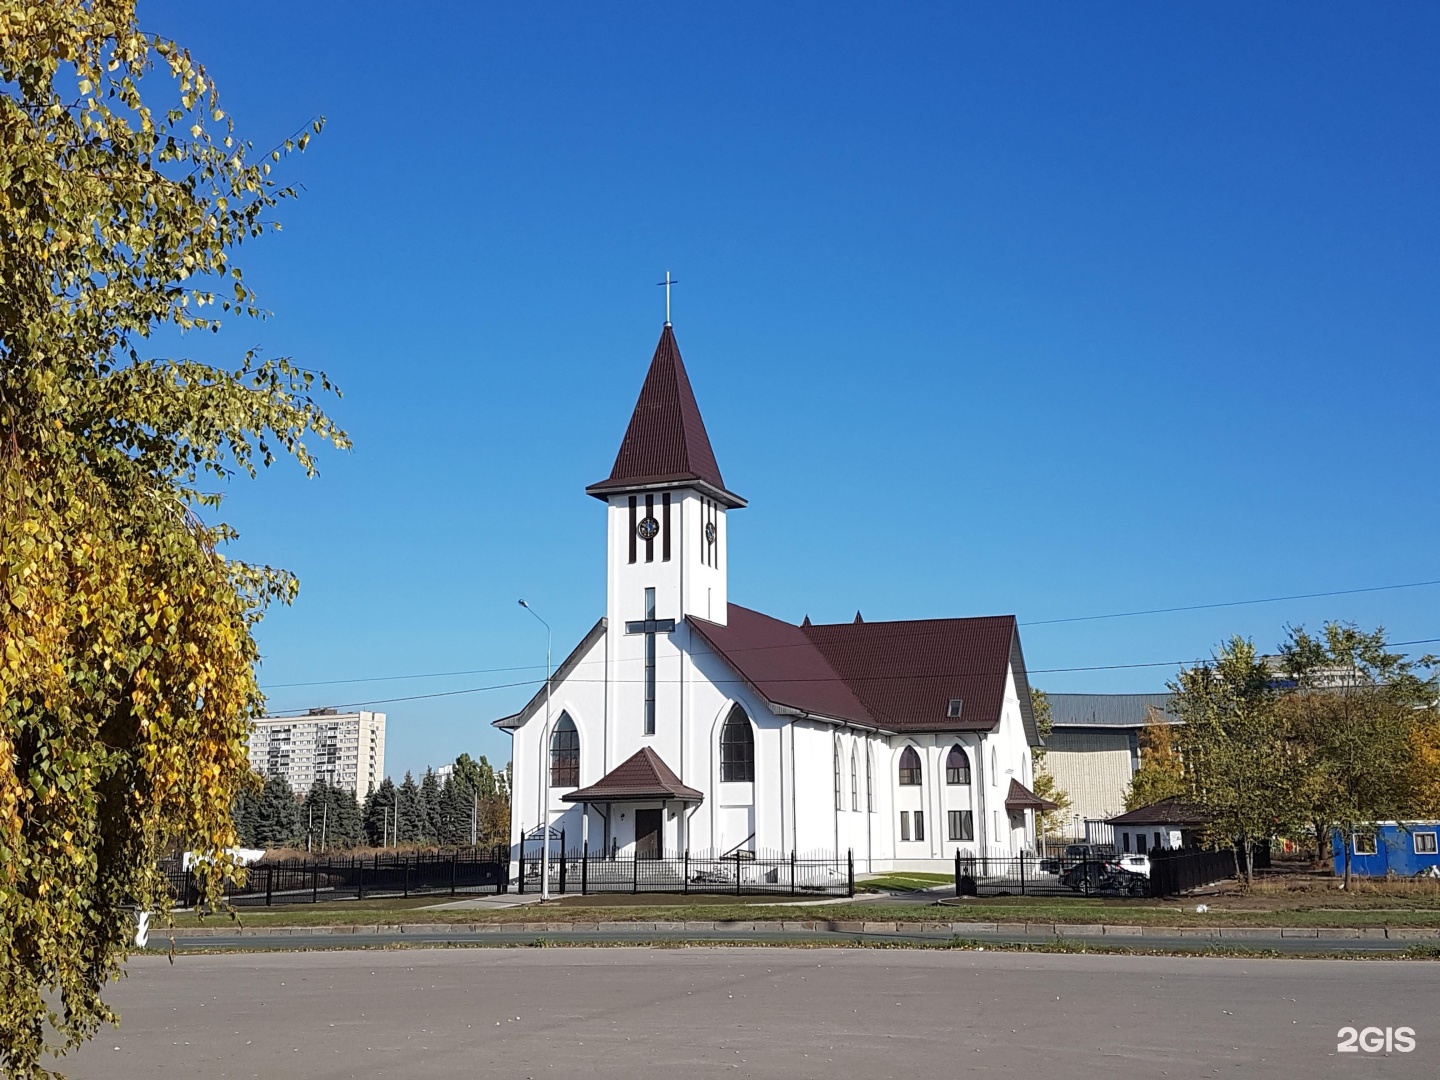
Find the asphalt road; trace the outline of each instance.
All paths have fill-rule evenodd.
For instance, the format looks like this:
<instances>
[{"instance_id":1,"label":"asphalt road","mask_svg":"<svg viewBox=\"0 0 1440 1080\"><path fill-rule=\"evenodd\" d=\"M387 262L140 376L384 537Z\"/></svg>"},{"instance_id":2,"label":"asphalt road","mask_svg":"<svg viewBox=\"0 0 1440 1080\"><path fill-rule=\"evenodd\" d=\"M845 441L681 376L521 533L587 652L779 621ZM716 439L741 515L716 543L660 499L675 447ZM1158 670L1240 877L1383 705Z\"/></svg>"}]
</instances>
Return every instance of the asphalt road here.
<instances>
[{"instance_id":1,"label":"asphalt road","mask_svg":"<svg viewBox=\"0 0 1440 1080\"><path fill-rule=\"evenodd\" d=\"M75 1080L151 1080L158 1076L289 1080L588 1077L657 1080L698 1077L930 1078L955 1075L1084 1078L1245 1077L1281 1080L1321 1077L1414 1078L1440 1075L1440 976L1432 962L1182 958L899 950L656 948L543 948L262 953L135 958L110 997L123 1016L120 1033L106 1032L60 1065ZM1412 1053L1336 1053L1337 1031L1345 1026L1413 1026L1417 1048Z\"/></svg>"}]
</instances>

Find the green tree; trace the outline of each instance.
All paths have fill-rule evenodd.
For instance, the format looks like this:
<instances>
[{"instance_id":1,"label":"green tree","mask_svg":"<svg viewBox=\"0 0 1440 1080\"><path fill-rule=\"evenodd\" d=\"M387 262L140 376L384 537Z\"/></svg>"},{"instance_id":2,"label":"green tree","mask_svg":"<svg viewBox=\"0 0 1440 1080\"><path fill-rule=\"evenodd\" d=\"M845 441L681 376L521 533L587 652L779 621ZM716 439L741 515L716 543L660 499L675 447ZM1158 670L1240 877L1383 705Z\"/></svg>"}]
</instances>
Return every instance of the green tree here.
<instances>
[{"instance_id":1,"label":"green tree","mask_svg":"<svg viewBox=\"0 0 1440 1080\"><path fill-rule=\"evenodd\" d=\"M1348 837L1383 820L1404 820L1416 811L1410 761L1415 749L1415 734L1426 709L1435 700L1436 680L1419 674L1433 665L1430 656L1413 662L1387 649L1383 629L1363 633L1354 624L1330 622L1319 637L1292 627L1279 651L1281 669L1289 679L1280 708L1291 730L1299 775L1298 791L1303 815L1309 821L1319 859L1323 859L1333 829ZM1351 846L1344 850L1344 883L1348 887L1351 877Z\"/></svg>"},{"instance_id":2,"label":"green tree","mask_svg":"<svg viewBox=\"0 0 1440 1080\"><path fill-rule=\"evenodd\" d=\"M321 850L346 849L359 845L365 837L360 806L352 790L329 783L323 778L316 778L305 798L302 810L306 826L310 830L312 845Z\"/></svg>"},{"instance_id":3,"label":"green tree","mask_svg":"<svg viewBox=\"0 0 1440 1080\"><path fill-rule=\"evenodd\" d=\"M288 780L273 771L266 778L256 807L252 837L254 846L265 849L287 847L298 839L300 832L300 806Z\"/></svg>"},{"instance_id":4,"label":"green tree","mask_svg":"<svg viewBox=\"0 0 1440 1080\"><path fill-rule=\"evenodd\" d=\"M398 822L396 833L398 843L404 845L417 845L423 843L425 824L424 808L420 796L420 789L409 770L397 790L397 816Z\"/></svg>"},{"instance_id":5,"label":"green tree","mask_svg":"<svg viewBox=\"0 0 1440 1080\"><path fill-rule=\"evenodd\" d=\"M1047 835L1063 834L1067 821L1067 812L1073 803L1067 792L1060 788L1053 775L1045 766L1046 752L1043 743L1053 732L1053 711L1047 693L1032 686L1031 691L1032 707L1038 732L1043 744L1032 751L1034 771L1033 780L1033 793L1056 804L1056 809L1042 812L1039 823L1042 832Z\"/></svg>"},{"instance_id":6,"label":"green tree","mask_svg":"<svg viewBox=\"0 0 1440 1080\"><path fill-rule=\"evenodd\" d=\"M1272 674L1250 641L1237 637L1223 645L1211 663L1183 669L1171 685L1174 713L1183 722L1174 732L1193 800L1209 814L1211 838L1235 841L1242 884L1248 888L1253 880L1255 845L1289 829L1297 817L1298 770L1289 729L1277 704Z\"/></svg>"},{"instance_id":7,"label":"green tree","mask_svg":"<svg viewBox=\"0 0 1440 1080\"><path fill-rule=\"evenodd\" d=\"M1190 787L1176 743L1174 725L1163 718L1152 708L1149 712L1147 725L1140 732L1140 763L1127 791L1124 804L1127 811L1154 803L1166 798L1188 794Z\"/></svg>"},{"instance_id":8,"label":"green tree","mask_svg":"<svg viewBox=\"0 0 1440 1080\"><path fill-rule=\"evenodd\" d=\"M233 805L231 814L236 832L237 841L241 847L255 848L255 832L260 795L263 788L263 779L256 773L252 782L241 789Z\"/></svg>"},{"instance_id":9,"label":"green tree","mask_svg":"<svg viewBox=\"0 0 1440 1080\"><path fill-rule=\"evenodd\" d=\"M268 601L294 596L292 577L227 559L217 550L233 533L213 518L220 502L213 481L289 454L313 471L304 436L346 445L310 394L329 382L282 359L262 360L252 353L223 366L151 354L156 331L217 330L224 322L263 314L233 257L237 246L265 230L276 202L291 194L271 177L272 164L308 133L262 157L236 135L203 68L178 44L138 29L133 0L0 0L0 929L0 1065L11 1078L43 1076L43 1052L74 1047L114 1018L100 992L118 973L132 935L132 904L166 915L171 900L157 857L176 848L218 852L236 843L231 809L247 781L247 727L264 703L255 681L253 626ZM224 857L199 864L199 887L211 903L233 868Z\"/></svg>"},{"instance_id":10,"label":"green tree","mask_svg":"<svg viewBox=\"0 0 1440 1080\"><path fill-rule=\"evenodd\" d=\"M387 776L378 787L372 789L366 801L364 809L364 829L367 840L371 846L379 847L387 846L391 842L387 832L394 824L393 816L396 805L396 787Z\"/></svg>"},{"instance_id":11,"label":"green tree","mask_svg":"<svg viewBox=\"0 0 1440 1080\"><path fill-rule=\"evenodd\" d=\"M419 793L422 825L421 842L427 844L439 843L443 810L440 784L432 768L427 768L422 778Z\"/></svg>"}]
</instances>

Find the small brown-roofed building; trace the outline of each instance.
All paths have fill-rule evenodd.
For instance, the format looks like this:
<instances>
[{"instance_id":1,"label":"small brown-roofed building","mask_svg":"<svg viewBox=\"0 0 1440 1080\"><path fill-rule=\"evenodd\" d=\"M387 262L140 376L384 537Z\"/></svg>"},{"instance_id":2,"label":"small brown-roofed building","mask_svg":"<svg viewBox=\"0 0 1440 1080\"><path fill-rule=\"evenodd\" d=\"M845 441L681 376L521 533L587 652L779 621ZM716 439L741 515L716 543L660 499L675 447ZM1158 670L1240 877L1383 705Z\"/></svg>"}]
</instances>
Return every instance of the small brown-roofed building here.
<instances>
[{"instance_id":1,"label":"small brown-roofed building","mask_svg":"<svg viewBox=\"0 0 1440 1080\"><path fill-rule=\"evenodd\" d=\"M1199 839L1199 834L1208 823L1209 817L1204 811L1178 796L1172 796L1110 818L1107 822L1113 829L1117 848L1124 853L1145 853L1150 850L1194 847Z\"/></svg>"}]
</instances>

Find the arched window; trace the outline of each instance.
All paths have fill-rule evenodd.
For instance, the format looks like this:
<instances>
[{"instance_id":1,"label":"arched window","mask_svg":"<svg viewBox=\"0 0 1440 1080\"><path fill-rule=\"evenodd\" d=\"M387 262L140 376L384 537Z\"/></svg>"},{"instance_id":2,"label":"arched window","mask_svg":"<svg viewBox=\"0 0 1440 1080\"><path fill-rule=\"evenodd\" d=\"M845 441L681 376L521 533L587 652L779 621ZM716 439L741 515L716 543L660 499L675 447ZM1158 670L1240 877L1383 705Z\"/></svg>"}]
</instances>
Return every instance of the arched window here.
<instances>
[{"instance_id":1,"label":"arched window","mask_svg":"<svg viewBox=\"0 0 1440 1080\"><path fill-rule=\"evenodd\" d=\"M867 744L866 777L867 811L873 813L875 809L874 800L873 777L873 753Z\"/></svg>"},{"instance_id":2,"label":"arched window","mask_svg":"<svg viewBox=\"0 0 1440 1080\"><path fill-rule=\"evenodd\" d=\"M903 786L916 786L921 784L921 765L919 755L913 747L907 746L902 752L899 763L899 784Z\"/></svg>"},{"instance_id":3,"label":"arched window","mask_svg":"<svg viewBox=\"0 0 1440 1080\"><path fill-rule=\"evenodd\" d=\"M992 787L997 786L999 782L998 769L998 760L996 748L992 746L991 755L991 781Z\"/></svg>"},{"instance_id":4,"label":"arched window","mask_svg":"<svg viewBox=\"0 0 1440 1080\"><path fill-rule=\"evenodd\" d=\"M964 750L957 744L951 748L947 756L946 765L946 783L950 785L968 785L971 781L969 760Z\"/></svg>"},{"instance_id":5,"label":"arched window","mask_svg":"<svg viewBox=\"0 0 1440 1080\"><path fill-rule=\"evenodd\" d=\"M834 787L835 807L837 811L843 810L841 760L838 739L833 746L834 774Z\"/></svg>"},{"instance_id":6,"label":"arched window","mask_svg":"<svg viewBox=\"0 0 1440 1080\"><path fill-rule=\"evenodd\" d=\"M851 797L852 811L859 811L858 786L858 766L856 753L852 748L851 769Z\"/></svg>"},{"instance_id":7,"label":"arched window","mask_svg":"<svg viewBox=\"0 0 1440 1080\"><path fill-rule=\"evenodd\" d=\"M550 746L550 786L555 787L577 787L579 783L579 766L580 744L578 732L575 724L568 713L562 713L552 732Z\"/></svg>"},{"instance_id":8,"label":"arched window","mask_svg":"<svg viewBox=\"0 0 1440 1080\"><path fill-rule=\"evenodd\" d=\"M722 782L754 782L754 740L752 727L748 717L742 708L736 704L722 728L720 737L721 777Z\"/></svg>"}]
</instances>

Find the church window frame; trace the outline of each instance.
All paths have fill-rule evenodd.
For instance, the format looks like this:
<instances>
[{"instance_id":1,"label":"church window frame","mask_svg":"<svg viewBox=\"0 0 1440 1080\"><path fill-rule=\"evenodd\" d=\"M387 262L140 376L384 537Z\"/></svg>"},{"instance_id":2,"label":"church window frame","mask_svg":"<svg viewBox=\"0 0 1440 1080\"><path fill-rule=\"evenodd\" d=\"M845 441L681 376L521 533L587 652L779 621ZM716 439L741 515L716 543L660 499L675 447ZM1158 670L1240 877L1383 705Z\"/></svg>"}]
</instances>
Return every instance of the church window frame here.
<instances>
[{"instance_id":1,"label":"church window frame","mask_svg":"<svg viewBox=\"0 0 1440 1080\"><path fill-rule=\"evenodd\" d=\"M833 746L834 770L834 787L835 807L838 812L844 809L842 795L842 780L840 746L837 739Z\"/></svg>"},{"instance_id":2,"label":"church window frame","mask_svg":"<svg viewBox=\"0 0 1440 1080\"><path fill-rule=\"evenodd\" d=\"M755 771L754 732L750 719L744 709L737 704L731 710L721 728L720 737L720 777L722 783L753 783Z\"/></svg>"},{"instance_id":3,"label":"church window frame","mask_svg":"<svg viewBox=\"0 0 1440 1080\"><path fill-rule=\"evenodd\" d=\"M913 839L917 842L923 842L925 839L925 827L924 812L920 810L913 811Z\"/></svg>"},{"instance_id":4,"label":"church window frame","mask_svg":"<svg viewBox=\"0 0 1440 1080\"><path fill-rule=\"evenodd\" d=\"M873 776L873 752L867 744L866 765L866 780L867 812L874 813L875 807Z\"/></svg>"},{"instance_id":5,"label":"church window frame","mask_svg":"<svg viewBox=\"0 0 1440 1080\"><path fill-rule=\"evenodd\" d=\"M953 842L974 842L974 830L973 811L967 810L949 810L948 815L948 839Z\"/></svg>"},{"instance_id":6,"label":"church window frame","mask_svg":"<svg viewBox=\"0 0 1440 1080\"><path fill-rule=\"evenodd\" d=\"M958 743L951 747L947 755L946 764L946 783L950 786L968 786L971 782L971 769L968 755Z\"/></svg>"},{"instance_id":7,"label":"church window frame","mask_svg":"<svg viewBox=\"0 0 1440 1080\"><path fill-rule=\"evenodd\" d=\"M856 752L852 747L851 764L851 808L853 812L859 812L858 771L858 761Z\"/></svg>"},{"instance_id":8,"label":"church window frame","mask_svg":"<svg viewBox=\"0 0 1440 1080\"><path fill-rule=\"evenodd\" d=\"M899 786L921 786L923 781L923 771L919 754L914 746L907 745L902 751L899 758L898 781Z\"/></svg>"},{"instance_id":9,"label":"church window frame","mask_svg":"<svg viewBox=\"0 0 1440 1080\"><path fill-rule=\"evenodd\" d=\"M580 739L577 726L567 711L562 712L551 732L549 750L550 788L579 787L580 765Z\"/></svg>"},{"instance_id":10,"label":"church window frame","mask_svg":"<svg viewBox=\"0 0 1440 1080\"><path fill-rule=\"evenodd\" d=\"M910 842L910 820L908 811L899 811L900 841L905 842Z\"/></svg>"}]
</instances>

